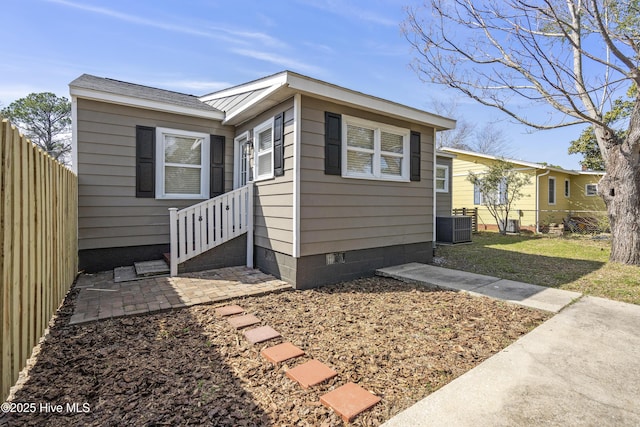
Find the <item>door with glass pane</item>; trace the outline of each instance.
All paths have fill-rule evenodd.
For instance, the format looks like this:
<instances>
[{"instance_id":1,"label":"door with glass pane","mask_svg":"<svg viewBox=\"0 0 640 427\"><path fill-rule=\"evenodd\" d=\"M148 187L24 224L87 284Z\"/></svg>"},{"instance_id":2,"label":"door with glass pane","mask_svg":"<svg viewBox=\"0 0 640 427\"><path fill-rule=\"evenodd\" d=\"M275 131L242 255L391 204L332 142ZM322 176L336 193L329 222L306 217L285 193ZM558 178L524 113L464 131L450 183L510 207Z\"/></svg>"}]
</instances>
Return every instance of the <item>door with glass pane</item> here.
<instances>
[{"instance_id":1,"label":"door with glass pane","mask_svg":"<svg viewBox=\"0 0 640 427\"><path fill-rule=\"evenodd\" d=\"M234 189L244 186L251 181L250 152L250 145L248 137L246 133L234 139Z\"/></svg>"}]
</instances>

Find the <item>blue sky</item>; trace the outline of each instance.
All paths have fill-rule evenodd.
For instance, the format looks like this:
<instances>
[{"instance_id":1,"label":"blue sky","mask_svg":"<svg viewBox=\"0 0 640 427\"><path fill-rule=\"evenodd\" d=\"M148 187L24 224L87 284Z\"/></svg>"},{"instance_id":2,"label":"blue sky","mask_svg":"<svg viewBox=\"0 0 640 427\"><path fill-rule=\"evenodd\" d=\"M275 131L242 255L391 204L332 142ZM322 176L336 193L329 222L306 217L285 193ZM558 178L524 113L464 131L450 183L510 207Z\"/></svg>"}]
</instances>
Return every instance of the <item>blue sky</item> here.
<instances>
[{"instance_id":1,"label":"blue sky","mask_svg":"<svg viewBox=\"0 0 640 427\"><path fill-rule=\"evenodd\" d=\"M0 66L0 105L4 106L32 92L50 91L68 97L68 83L83 73L112 78L197 95L201 95L288 69L335 84L425 110L432 110L432 99L447 99L460 96L441 87L421 82L410 66L413 54L399 27L405 17L404 6L417 4L415 0L369 0L365 1L311 0L282 0L260 1L226 0L2 0L3 20L0 30L0 38L3 42ZM457 114L480 126L489 121L500 127L513 148L512 157L533 162L546 162L577 170L581 156L567 154L568 143L579 136L581 127L536 132L511 122L500 112L460 97Z\"/></svg>"}]
</instances>

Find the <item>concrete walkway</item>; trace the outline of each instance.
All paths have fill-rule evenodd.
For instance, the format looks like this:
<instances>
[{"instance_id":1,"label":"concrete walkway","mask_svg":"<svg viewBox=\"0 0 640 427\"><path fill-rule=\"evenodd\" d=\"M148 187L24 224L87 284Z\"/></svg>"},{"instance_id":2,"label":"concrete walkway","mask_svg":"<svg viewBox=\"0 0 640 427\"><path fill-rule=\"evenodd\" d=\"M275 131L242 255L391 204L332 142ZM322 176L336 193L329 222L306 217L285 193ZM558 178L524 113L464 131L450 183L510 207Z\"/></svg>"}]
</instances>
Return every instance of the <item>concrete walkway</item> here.
<instances>
[{"instance_id":1,"label":"concrete walkway","mask_svg":"<svg viewBox=\"0 0 640 427\"><path fill-rule=\"evenodd\" d=\"M258 270L245 267L231 267L181 275L177 277L156 277L127 282L115 283L112 271L93 274L84 274L79 277L75 287L80 290L71 319L69 324L75 324L121 316L134 315L175 308L180 308L199 304L223 301L241 296L258 295L276 291L293 289L290 284Z\"/></svg>"},{"instance_id":2,"label":"concrete walkway","mask_svg":"<svg viewBox=\"0 0 640 427\"><path fill-rule=\"evenodd\" d=\"M387 277L391 277L400 280L421 283L443 289L462 291L475 295L480 295L503 300L529 307L557 313L564 307L573 301L581 297L581 293L562 290L507 280L495 277L444 268L431 265L416 263L410 263L376 270L376 274Z\"/></svg>"},{"instance_id":3,"label":"concrete walkway","mask_svg":"<svg viewBox=\"0 0 640 427\"><path fill-rule=\"evenodd\" d=\"M386 427L419 426L640 426L640 306L585 296L558 312L555 307L563 307L574 299L574 293L565 294L560 291L549 293L536 286L511 282L491 281L488 277L448 270L437 267L413 264L387 269L387 274L400 276L407 272L403 280L419 281L444 288L465 290L474 293L491 296L538 308L552 309L558 314L502 351L385 423Z\"/></svg>"}]
</instances>

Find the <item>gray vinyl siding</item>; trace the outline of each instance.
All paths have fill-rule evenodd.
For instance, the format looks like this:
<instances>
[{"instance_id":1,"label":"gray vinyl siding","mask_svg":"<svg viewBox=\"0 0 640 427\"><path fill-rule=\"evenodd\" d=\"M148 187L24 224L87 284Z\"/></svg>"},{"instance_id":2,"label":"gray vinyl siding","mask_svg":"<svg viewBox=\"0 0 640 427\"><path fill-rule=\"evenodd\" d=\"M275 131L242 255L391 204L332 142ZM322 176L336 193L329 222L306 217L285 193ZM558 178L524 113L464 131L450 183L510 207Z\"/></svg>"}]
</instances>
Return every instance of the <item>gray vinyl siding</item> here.
<instances>
[{"instance_id":1,"label":"gray vinyl siding","mask_svg":"<svg viewBox=\"0 0 640 427\"><path fill-rule=\"evenodd\" d=\"M154 111L82 99L78 99L77 131L78 135L78 182L79 250L88 249L162 244L169 244L169 207L183 208L195 204L200 200L158 200L151 198L136 198L136 147L135 143L136 125L171 128L225 136L225 190L231 190L233 175L233 129L212 120Z\"/></svg>"},{"instance_id":2,"label":"gray vinyl siding","mask_svg":"<svg viewBox=\"0 0 640 427\"><path fill-rule=\"evenodd\" d=\"M236 135L240 135L246 131L252 132L254 127L282 112L285 112L284 123L284 175L270 179L255 182L254 213L254 244L258 246L289 255L293 255L293 181L294 173L293 168L294 144L295 140L294 133L295 126L294 121L293 97L259 115L253 119L237 127Z\"/></svg>"},{"instance_id":3,"label":"gray vinyl siding","mask_svg":"<svg viewBox=\"0 0 640 427\"><path fill-rule=\"evenodd\" d=\"M452 190L453 192L452 183L452 159L443 157L436 156L436 161L437 165L448 166L448 192L436 192L436 216L450 216L452 212Z\"/></svg>"},{"instance_id":4,"label":"gray vinyl siding","mask_svg":"<svg viewBox=\"0 0 640 427\"><path fill-rule=\"evenodd\" d=\"M302 97L302 106L300 180L300 256L346 251L433 241L433 170L434 128L370 113L308 97ZM417 182L394 182L346 178L324 174L324 111L354 116L421 132L421 180Z\"/></svg>"}]
</instances>

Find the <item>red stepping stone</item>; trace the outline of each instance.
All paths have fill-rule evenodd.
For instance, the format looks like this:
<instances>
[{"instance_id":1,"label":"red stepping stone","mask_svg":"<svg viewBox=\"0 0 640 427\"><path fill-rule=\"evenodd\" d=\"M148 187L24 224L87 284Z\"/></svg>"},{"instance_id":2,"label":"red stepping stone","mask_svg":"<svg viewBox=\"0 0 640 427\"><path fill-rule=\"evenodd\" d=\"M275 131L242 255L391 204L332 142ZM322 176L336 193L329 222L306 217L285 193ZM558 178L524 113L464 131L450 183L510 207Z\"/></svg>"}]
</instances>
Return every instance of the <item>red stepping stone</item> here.
<instances>
[{"instance_id":1,"label":"red stepping stone","mask_svg":"<svg viewBox=\"0 0 640 427\"><path fill-rule=\"evenodd\" d=\"M242 313L245 312L243 308L237 305L228 305L230 306L225 306L217 308L215 310L216 315L223 317Z\"/></svg>"},{"instance_id":2,"label":"red stepping stone","mask_svg":"<svg viewBox=\"0 0 640 427\"><path fill-rule=\"evenodd\" d=\"M243 333L246 339L253 344L254 344L270 340L281 336L280 333L275 330L269 326L263 326L252 329L243 331Z\"/></svg>"},{"instance_id":3,"label":"red stepping stone","mask_svg":"<svg viewBox=\"0 0 640 427\"><path fill-rule=\"evenodd\" d=\"M301 349L291 343L287 342L261 350L261 354L262 356L269 361L275 364L294 358L299 357L306 353Z\"/></svg>"},{"instance_id":4,"label":"red stepping stone","mask_svg":"<svg viewBox=\"0 0 640 427\"><path fill-rule=\"evenodd\" d=\"M237 329L239 329L256 324L260 322L259 318L252 314L247 314L249 315L245 315L227 318L227 320L231 325Z\"/></svg>"},{"instance_id":5,"label":"red stepping stone","mask_svg":"<svg viewBox=\"0 0 640 427\"><path fill-rule=\"evenodd\" d=\"M350 382L320 397L321 403L330 408L340 415L344 422L351 422L357 415L372 407L382 399L374 395L358 385L354 383Z\"/></svg>"},{"instance_id":6,"label":"red stepping stone","mask_svg":"<svg viewBox=\"0 0 640 427\"><path fill-rule=\"evenodd\" d=\"M286 372L287 377L299 383L305 389L323 382L336 376L337 372L327 366L318 360L313 359L303 364L297 366L291 369Z\"/></svg>"}]
</instances>

